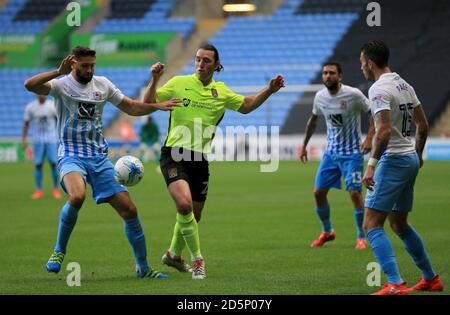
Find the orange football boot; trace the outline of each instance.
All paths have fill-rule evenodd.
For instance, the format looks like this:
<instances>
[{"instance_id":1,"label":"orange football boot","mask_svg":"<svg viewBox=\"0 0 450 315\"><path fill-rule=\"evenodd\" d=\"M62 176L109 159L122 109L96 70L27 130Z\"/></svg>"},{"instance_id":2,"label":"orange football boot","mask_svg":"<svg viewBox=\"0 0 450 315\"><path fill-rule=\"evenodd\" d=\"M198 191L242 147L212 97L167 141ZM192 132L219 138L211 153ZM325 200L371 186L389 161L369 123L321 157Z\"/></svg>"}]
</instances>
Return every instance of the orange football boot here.
<instances>
[{"instance_id":1,"label":"orange football boot","mask_svg":"<svg viewBox=\"0 0 450 315\"><path fill-rule=\"evenodd\" d=\"M53 197L56 199L61 199L62 196L61 195L60 190L59 192L58 188L54 188L52 192L53 193Z\"/></svg>"},{"instance_id":2,"label":"orange football boot","mask_svg":"<svg viewBox=\"0 0 450 315\"><path fill-rule=\"evenodd\" d=\"M335 231L330 231L332 232L321 232L319 238L313 241L310 246L313 247L318 247L323 246L325 242L331 241L335 239L336 235Z\"/></svg>"},{"instance_id":3,"label":"orange football boot","mask_svg":"<svg viewBox=\"0 0 450 315\"><path fill-rule=\"evenodd\" d=\"M407 290L411 291L427 291L434 292L443 291L444 287L443 283L440 279L439 275L436 275L433 279L429 280L425 280L424 278L421 278L417 284Z\"/></svg>"},{"instance_id":4,"label":"orange football boot","mask_svg":"<svg viewBox=\"0 0 450 315\"><path fill-rule=\"evenodd\" d=\"M371 294L372 295L408 295L408 289L406 286L406 282L404 282L400 284L392 284L388 283L384 285L383 289L380 290Z\"/></svg>"},{"instance_id":5,"label":"orange football boot","mask_svg":"<svg viewBox=\"0 0 450 315\"><path fill-rule=\"evenodd\" d=\"M32 194L31 198L34 199L39 199L44 197L43 191L41 190L37 190L36 192Z\"/></svg>"},{"instance_id":6,"label":"orange football boot","mask_svg":"<svg viewBox=\"0 0 450 315\"><path fill-rule=\"evenodd\" d=\"M356 247L354 247L358 250L363 250L367 248L367 243L365 239L363 238L358 238L356 243Z\"/></svg>"}]
</instances>

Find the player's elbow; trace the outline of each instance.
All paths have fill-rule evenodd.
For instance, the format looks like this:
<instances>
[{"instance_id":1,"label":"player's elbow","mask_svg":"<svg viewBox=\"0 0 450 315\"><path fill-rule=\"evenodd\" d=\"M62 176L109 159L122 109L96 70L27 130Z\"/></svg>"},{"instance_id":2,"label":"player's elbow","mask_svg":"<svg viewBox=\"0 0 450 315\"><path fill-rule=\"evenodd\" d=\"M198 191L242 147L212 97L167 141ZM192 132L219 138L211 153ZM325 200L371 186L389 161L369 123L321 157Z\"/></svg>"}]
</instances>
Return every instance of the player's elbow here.
<instances>
[{"instance_id":1,"label":"player's elbow","mask_svg":"<svg viewBox=\"0 0 450 315\"><path fill-rule=\"evenodd\" d=\"M392 129L389 125L389 127L385 127L383 130L382 134L384 139L389 139L391 135L392 131Z\"/></svg>"},{"instance_id":2,"label":"player's elbow","mask_svg":"<svg viewBox=\"0 0 450 315\"><path fill-rule=\"evenodd\" d=\"M251 106L246 105L248 104L243 104L239 109L238 111L242 114L247 114L251 112Z\"/></svg>"},{"instance_id":3,"label":"player's elbow","mask_svg":"<svg viewBox=\"0 0 450 315\"><path fill-rule=\"evenodd\" d=\"M33 86L31 82L30 83L30 79L28 79L24 81L24 86L26 90L33 92Z\"/></svg>"}]
</instances>

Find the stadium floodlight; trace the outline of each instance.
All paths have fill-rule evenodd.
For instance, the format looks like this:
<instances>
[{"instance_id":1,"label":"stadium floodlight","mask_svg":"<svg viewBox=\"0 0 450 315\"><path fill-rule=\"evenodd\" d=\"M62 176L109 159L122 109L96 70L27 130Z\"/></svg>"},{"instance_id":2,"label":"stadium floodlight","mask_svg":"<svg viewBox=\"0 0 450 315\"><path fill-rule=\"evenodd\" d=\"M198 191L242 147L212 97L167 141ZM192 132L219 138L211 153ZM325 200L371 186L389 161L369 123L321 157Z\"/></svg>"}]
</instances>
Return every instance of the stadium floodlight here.
<instances>
[{"instance_id":1,"label":"stadium floodlight","mask_svg":"<svg viewBox=\"0 0 450 315\"><path fill-rule=\"evenodd\" d=\"M256 5L247 3L241 3L239 4L226 4L223 6L223 10L226 12L252 12L256 10Z\"/></svg>"}]
</instances>

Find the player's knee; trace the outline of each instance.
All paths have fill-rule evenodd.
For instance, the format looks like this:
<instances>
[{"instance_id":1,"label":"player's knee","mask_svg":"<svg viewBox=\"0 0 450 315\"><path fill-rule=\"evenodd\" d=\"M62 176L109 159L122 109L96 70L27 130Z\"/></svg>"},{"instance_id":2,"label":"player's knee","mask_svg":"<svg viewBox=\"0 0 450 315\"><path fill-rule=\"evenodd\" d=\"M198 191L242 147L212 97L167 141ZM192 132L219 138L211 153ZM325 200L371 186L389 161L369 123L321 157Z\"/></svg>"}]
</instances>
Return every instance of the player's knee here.
<instances>
[{"instance_id":1,"label":"player's knee","mask_svg":"<svg viewBox=\"0 0 450 315\"><path fill-rule=\"evenodd\" d=\"M390 224L391 229L393 230L395 234L399 235L407 229L407 227L408 227L406 222L401 222L391 221Z\"/></svg>"},{"instance_id":2,"label":"player's knee","mask_svg":"<svg viewBox=\"0 0 450 315\"><path fill-rule=\"evenodd\" d=\"M369 231L376 227L373 221L371 221L366 215L363 220L363 222L362 227L365 234L367 235Z\"/></svg>"},{"instance_id":3,"label":"player's knee","mask_svg":"<svg viewBox=\"0 0 450 315\"><path fill-rule=\"evenodd\" d=\"M68 199L69 202L71 206L76 208L79 209L80 209L85 199L85 193L81 193L75 193L69 194Z\"/></svg>"},{"instance_id":4,"label":"player's knee","mask_svg":"<svg viewBox=\"0 0 450 315\"><path fill-rule=\"evenodd\" d=\"M367 235L370 230L372 229L370 225L364 220L363 223L362 227L365 234Z\"/></svg>"},{"instance_id":5,"label":"player's knee","mask_svg":"<svg viewBox=\"0 0 450 315\"><path fill-rule=\"evenodd\" d=\"M201 212L195 211L194 212L194 216L197 222L199 222L201 218Z\"/></svg>"},{"instance_id":6,"label":"player's knee","mask_svg":"<svg viewBox=\"0 0 450 315\"><path fill-rule=\"evenodd\" d=\"M321 189L315 189L314 192L314 196L316 200L319 204L325 203L326 202L326 198L327 194L326 191L325 191Z\"/></svg>"},{"instance_id":7,"label":"player's knee","mask_svg":"<svg viewBox=\"0 0 450 315\"><path fill-rule=\"evenodd\" d=\"M184 215L188 214L189 213L193 210L193 205L192 201L188 198L179 198L181 199L177 200L177 208L180 213Z\"/></svg>"},{"instance_id":8,"label":"player's knee","mask_svg":"<svg viewBox=\"0 0 450 315\"><path fill-rule=\"evenodd\" d=\"M123 209L120 214L123 219L131 219L136 217L137 215L137 209L135 205L133 204L131 204L129 205Z\"/></svg>"},{"instance_id":9,"label":"player's knee","mask_svg":"<svg viewBox=\"0 0 450 315\"><path fill-rule=\"evenodd\" d=\"M362 193L356 190L352 190L351 192L350 190L350 196L353 201L358 201L362 200Z\"/></svg>"},{"instance_id":10,"label":"player's knee","mask_svg":"<svg viewBox=\"0 0 450 315\"><path fill-rule=\"evenodd\" d=\"M36 164L35 167L37 169L42 169L43 165L41 164Z\"/></svg>"}]
</instances>

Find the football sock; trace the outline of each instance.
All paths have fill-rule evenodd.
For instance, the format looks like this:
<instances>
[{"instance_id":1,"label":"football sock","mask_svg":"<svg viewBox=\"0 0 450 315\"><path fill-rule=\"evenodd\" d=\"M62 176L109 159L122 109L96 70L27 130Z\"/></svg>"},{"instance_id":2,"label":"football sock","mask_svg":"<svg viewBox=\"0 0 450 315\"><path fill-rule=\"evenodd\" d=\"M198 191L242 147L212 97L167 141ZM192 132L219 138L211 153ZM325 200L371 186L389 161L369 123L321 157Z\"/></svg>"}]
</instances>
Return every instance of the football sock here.
<instances>
[{"instance_id":1,"label":"football sock","mask_svg":"<svg viewBox=\"0 0 450 315\"><path fill-rule=\"evenodd\" d=\"M58 174L57 169L56 167L51 170L52 174L53 186L54 188L58 188Z\"/></svg>"},{"instance_id":2,"label":"football sock","mask_svg":"<svg viewBox=\"0 0 450 315\"><path fill-rule=\"evenodd\" d=\"M422 277L426 280L430 280L434 278L436 274L432 267L431 262L425 249L422 239L412 226L408 225L408 227L406 230L399 234L399 236L403 242L405 247L407 251L413 259L418 268L422 271Z\"/></svg>"},{"instance_id":3,"label":"football sock","mask_svg":"<svg viewBox=\"0 0 450 315\"><path fill-rule=\"evenodd\" d=\"M61 211L59 224L56 243L55 250L57 252L66 253L66 247L72 231L76 223L79 209L72 207L67 201L63 207L62 207Z\"/></svg>"},{"instance_id":4,"label":"football sock","mask_svg":"<svg viewBox=\"0 0 450 315\"><path fill-rule=\"evenodd\" d=\"M318 207L316 208L316 212L318 215L322 225L322 230L325 232L331 232L332 229L330 221L330 208L328 203L326 203L325 207L322 208Z\"/></svg>"},{"instance_id":5,"label":"football sock","mask_svg":"<svg viewBox=\"0 0 450 315\"><path fill-rule=\"evenodd\" d=\"M42 181L43 173L42 166L35 166L34 173L35 180L36 186L38 190L42 190Z\"/></svg>"},{"instance_id":6,"label":"football sock","mask_svg":"<svg viewBox=\"0 0 450 315\"><path fill-rule=\"evenodd\" d=\"M143 230L141 226L139 218L136 216L135 218L129 219L124 220L125 229L125 233L128 240L133 250L137 267L142 270L148 270L149 268L146 257L147 257L147 253L145 237Z\"/></svg>"},{"instance_id":7,"label":"football sock","mask_svg":"<svg viewBox=\"0 0 450 315\"><path fill-rule=\"evenodd\" d=\"M200 250L200 245L197 220L196 222L193 212L188 213L190 214L184 215L177 213L177 223L190 253L193 260L197 258L202 257Z\"/></svg>"},{"instance_id":8,"label":"football sock","mask_svg":"<svg viewBox=\"0 0 450 315\"><path fill-rule=\"evenodd\" d=\"M385 273L390 284L400 284L403 282L400 275L397 263L395 258L394 251L390 242L382 227L378 227L373 229L368 232L367 237L370 243L373 250L374 255L384 273Z\"/></svg>"},{"instance_id":9,"label":"football sock","mask_svg":"<svg viewBox=\"0 0 450 315\"><path fill-rule=\"evenodd\" d=\"M365 234L362 227L364 216L364 209L355 209L354 212L354 217L357 230L357 237L358 239L365 238Z\"/></svg>"},{"instance_id":10,"label":"football sock","mask_svg":"<svg viewBox=\"0 0 450 315\"><path fill-rule=\"evenodd\" d=\"M184 248L186 244L186 243L180 229L180 226L178 222L175 223L172 241L169 250L171 256L174 257L180 257Z\"/></svg>"}]
</instances>

